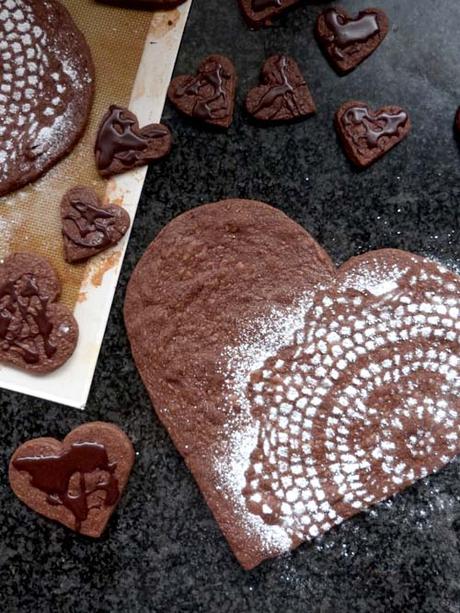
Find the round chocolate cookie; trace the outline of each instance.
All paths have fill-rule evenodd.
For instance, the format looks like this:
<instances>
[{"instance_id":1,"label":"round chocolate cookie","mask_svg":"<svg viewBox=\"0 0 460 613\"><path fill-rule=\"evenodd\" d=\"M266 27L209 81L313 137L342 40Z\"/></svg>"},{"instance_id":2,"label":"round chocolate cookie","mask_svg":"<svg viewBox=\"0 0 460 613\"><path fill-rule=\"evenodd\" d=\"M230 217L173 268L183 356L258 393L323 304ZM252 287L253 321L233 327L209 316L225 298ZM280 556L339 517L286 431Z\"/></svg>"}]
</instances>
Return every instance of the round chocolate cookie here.
<instances>
[{"instance_id":1,"label":"round chocolate cookie","mask_svg":"<svg viewBox=\"0 0 460 613\"><path fill-rule=\"evenodd\" d=\"M0 7L0 47L1 61L0 84L0 196L19 188L38 178L71 150L83 133L92 104L94 85L94 68L89 47L66 9L57 0L3 0Z\"/></svg>"}]
</instances>

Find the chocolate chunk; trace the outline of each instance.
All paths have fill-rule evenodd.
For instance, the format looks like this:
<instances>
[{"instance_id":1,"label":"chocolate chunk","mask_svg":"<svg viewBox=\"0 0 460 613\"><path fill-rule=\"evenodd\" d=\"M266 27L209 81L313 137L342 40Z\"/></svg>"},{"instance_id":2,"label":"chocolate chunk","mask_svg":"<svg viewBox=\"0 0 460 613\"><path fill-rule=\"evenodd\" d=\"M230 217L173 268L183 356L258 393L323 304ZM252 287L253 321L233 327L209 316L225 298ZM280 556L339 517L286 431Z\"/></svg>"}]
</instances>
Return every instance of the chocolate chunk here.
<instances>
[{"instance_id":1,"label":"chocolate chunk","mask_svg":"<svg viewBox=\"0 0 460 613\"><path fill-rule=\"evenodd\" d=\"M411 122L407 112L396 106L386 106L377 111L372 111L366 103L358 101L349 101L338 110L335 117L336 128L347 155L354 164L363 168L369 166L384 155L407 136L411 128Z\"/></svg>"},{"instance_id":2,"label":"chocolate chunk","mask_svg":"<svg viewBox=\"0 0 460 613\"><path fill-rule=\"evenodd\" d=\"M82 187L76 187L66 193L61 203L61 217L65 258L67 262L72 263L83 261L98 254L119 242L126 233L130 226L130 216L122 207L114 205L102 206L97 194L92 188Z\"/></svg>"},{"instance_id":3,"label":"chocolate chunk","mask_svg":"<svg viewBox=\"0 0 460 613\"><path fill-rule=\"evenodd\" d=\"M316 112L316 107L305 80L296 62L291 57L277 55L269 58L263 66L261 74L261 84L250 91L246 100L247 111L257 119L263 121L284 121L306 117Z\"/></svg>"},{"instance_id":4,"label":"chocolate chunk","mask_svg":"<svg viewBox=\"0 0 460 613\"><path fill-rule=\"evenodd\" d=\"M52 438L40 438L29 441L20 446L12 456L9 467L9 478L11 487L18 498L33 510L48 518L61 523L71 529L86 536L97 537L101 536L126 486L135 458L133 447L128 437L116 425L100 422L93 422L77 427L66 436L62 443Z\"/></svg>"},{"instance_id":5,"label":"chocolate chunk","mask_svg":"<svg viewBox=\"0 0 460 613\"><path fill-rule=\"evenodd\" d=\"M357 256L338 269L311 236L279 211L258 202L234 200L196 208L172 221L146 251L129 282L125 304L125 319L135 361L157 412L186 461L240 563L248 568L312 539L373 504L391 496L454 459L460 451L459 344L460 277L436 263L403 251L388 249Z\"/></svg>"},{"instance_id":6,"label":"chocolate chunk","mask_svg":"<svg viewBox=\"0 0 460 613\"><path fill-rule=\"evenodd\" d=\"M195 76L179 76L173 79L168 90L168 98L182 113L197 120L219 127L228 128L232 122L235 102L236 83L237 79L234 64L227 58L220 55L211 55L201 63Z\"/></svg>"},{"instance_id":7,"label":"chocolate chunk","mask_svg":"<svg viewBox=\"0 0 460 613\"><path fill-rule=\"evenodd\" d=\"M63 305L56 303L61 290L60 282L54 270L46 260L33 254L18 253L8 256L0 265L0 363L9 364L34 373L47 373L55 370L64 364L74 352L78 338L78 325L70 310Z\"/></svg>"},{"instance_id":8,"label":"chocolate chunk","mask_svg":"<svg viewBox=\"0 0 460 613\"><path fill-rule=\"evenodd\" d=\"M266 27L272 25L272 20L300 3L300 0L239 0L241 10L248 24L253 28Z\"/></svg>"},{"instance_id":9,"label":"chocolate chunk","mask_svg":"<svg viewBox=\"0 0 460 613\"><path fill-rule=\"evenodd\" d=\"M316 34L319 42L326 56L337 71L343 75L353 70L376 50L388 33L389 25L386 14L381 9L366 9L360 12L356 18L350 17L346 10L337 7L328 9L319 15L316 26Z\"/></svg>"},{"instance_id":10,"label":"chocolate chunk","mask_svg":"<svg viewBox=\"0 0 460 613\"><path fill-rule=\"evenodd\" d=\"M122 173L147 164L152 161L159 159L169 154L172 146L172 138L169 129L161 124L150 124L140 129L137 117L129 110L118 106L112 105L102 119L97 136L95 147L96 164L99 172L103 177L107 177Z\"/></svg>"},{"instance_id":11,"label":"chocolate chunk","mask_svg":"<svg viewBox=\"0 0 460 613\"><path fill-rule=\"evenodd\" d=\"M84 131L92 105L94 85L94 68L89 47L64 6L55 0L47 0L46 7L42 0L10 0L0 2L0 39L1 43L0 78L1 85L0 100L0 197L35 180L46 172L73 149Z\"/></svg>"}]
</instances>

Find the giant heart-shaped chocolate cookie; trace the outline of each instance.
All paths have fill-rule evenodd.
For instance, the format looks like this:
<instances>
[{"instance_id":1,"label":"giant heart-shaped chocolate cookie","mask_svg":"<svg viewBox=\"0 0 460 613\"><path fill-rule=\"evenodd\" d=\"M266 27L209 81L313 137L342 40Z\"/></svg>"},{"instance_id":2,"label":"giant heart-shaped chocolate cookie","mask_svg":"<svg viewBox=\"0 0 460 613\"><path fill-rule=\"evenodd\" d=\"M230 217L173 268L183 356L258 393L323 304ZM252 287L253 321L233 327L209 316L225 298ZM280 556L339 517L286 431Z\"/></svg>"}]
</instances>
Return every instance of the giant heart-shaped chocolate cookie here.
<instances>
[{"instance_id":1,"label":"giant heart-shaped chocolate cookie","mask_svg":"<svg viewBox=\"0 0 460 613\"><path fill-rule=\"evenodd\" d=\"M65 306L56 302L61 290L60 282L54 270L46 260L33 254L19 253L8 256L0 265L0 362L12 365L34 373L48 373L63 365L74 352L78 338L78 325L70 310Z\"/></svg>"},{"instance_id":2,"label":"giant heart-shaped chocolate cookie","mask_svg":"<svg viewBox=\"0 0 460 613\"><path fill-rule=\"evenodd\" d=\"M197 120L222 128L227 128L232 124L235 101L236 83L237 79L235 68L232 62L224 56L218 55L211 55L201 63L195 76L183 75L173 78L168 90L168 98L182 113Z\"/></svg>"},{"instance_id":3,"label":"giant heart-shaped chocolate cookie","mask_svg":"<svg viewBox=\"0 0 460 613\"><path fill-rule=\"evenodd\" d=\"M76 187L66 192L61 203L61 217L65 259L70 263L80 262L90 258L117 244L126 233L130 225L130 218L125 209L116 205L101 206L98 196L92 188L84 187Z\"/></svg>"},{"instance_id":4,"label":"giant heart-shaped chocolate cookie","mask_svg":"<svg viewBox=\"0 0 460 613\"><path fill-rule=\"evenodd\" d=\"M78 427L71 431L62 442L52 438L40 438L29 441L20 446L11 458L9 469L10 484L17 497L33 510L82 534L93 537L100 537L115 508L126 485L134 462L135 456L131 442L124 432L114 425L102 422L93 422Z\"/></svg>"},{"instance_id":5,"label":"giant heart-shaped chocolate cookie","mask_svg":"<svg viewBox=\"0 0 460 613\"><path fill-rule=\"evenodd\" d=\"M248 23L252 28L257 28L270 26L274 18L278 17L287 10L299 4L301 0L239 0L240 7L244 17Z\"/></svg>"},{"instance_id":6,"label":"giant heart-shaped chocolate cookie","mask_svg":"<svg viewBox=\"0 0 460 613\"><path fill-rule=\"evenodd\" d=\"M351 18L344 9L336 7L327 9L319 15L316 26L316 32L317 38L324 52L336 70L341 74L345 74L353 70L377 49L387 35L389 26L387 15L382 10L371 8L360 11L356 18Z\"/></svg>"},{"instance_id":7,"label":"giant heart-shaped chocolate cookie","mask_svg":"<svg viewBox=\"0 0 460 613\"><path fill-rule=\"evenodd\" d=\"M442 467L460 451L460 414L459 337L460 277L436 263L397 249L375 251L352 259L337 269L311 236L276 209L253 201L227 201L197 208L177 218L163 230L144 255L131 278L125 302L125 319L135 360L156 409L195 478L240 563L247 568L309 540L369 506L404 489L418 479Z\"/></svg>"}]
</instances>

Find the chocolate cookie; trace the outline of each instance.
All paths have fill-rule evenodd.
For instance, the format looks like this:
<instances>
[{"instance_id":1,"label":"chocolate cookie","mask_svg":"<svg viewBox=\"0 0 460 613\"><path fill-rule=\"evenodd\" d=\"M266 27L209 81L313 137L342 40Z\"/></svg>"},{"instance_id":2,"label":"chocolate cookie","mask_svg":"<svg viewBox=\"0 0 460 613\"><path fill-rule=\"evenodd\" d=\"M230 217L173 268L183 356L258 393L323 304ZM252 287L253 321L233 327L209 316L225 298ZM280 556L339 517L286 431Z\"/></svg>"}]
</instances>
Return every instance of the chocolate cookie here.
<instances>
[{"instance_id":1,"label":"chocolate cookie","mask_svg":"<svg viewBox=\"0 0 460 613\"><path fill-rule=\"evenodd\" d=\"M77 28L67 10L56 0L8 0L0 4L0 52L2 57L0 75L0 196L19 188L36 179L48 170L74 147L84 131L92 104L94 83L94 68L89 49L83 36Z\"/></svg>"},{"instance_id":2,"label":"chocolate cookie","mask_svg":"<svg viewBox=\"0 0 460 613\"><path fill-rule=\"evenodd\" d=\"M308 116L316 112L316 107L306 82L296 62L291 57L277 55L269 58L263 66L261 74L261 84L250 91L246 99L246 108L249 114L261 121L283 121L297 119Z\"/></svg>"},{"instance_id":3,"label":"chocolate cookie","mask_svg":"<svg viewBox=\"0 0 460 613\"><path fill-rule=\"evenodd\" d=\"M114 105L112 105L102 119L98 132L95 145L96 165L101 176L107 177L123 173L166 156L171 151L172 143L172 137L168 128L161 124L150 124L140 129L137 117L128 109Z\"/></svg>"},{"instance_id":4,"label":"chocolate cookie","mask_svg":"<svg viewBox=\"0 0 460 613\"><path fill-rule=\"evenodd\" d=\"M93 422L77 427L66 436L62 443L52 438L40 438L29 441L20 446L12 456L9 467L9 478L11 487L18 498L37 513L60 523L77 532L90 537L99 537L104 530L126 486L135 458L133 447L128 437L116 425L100 422Z\"/></svg>"},{"instance_id":5,"label":"chocolate cookie","mask_svg":"<svg viewBox=\"0 0 460 613\"><path fill-rule=\"evenodd\" d=\"M168 90L168 98L181 112L190 117L218 127L228 128L232 122L235 102L236 84L237 79L234 64L227 58L220 55L211 55L202 62L195 76L179 76L173 79Z\"/></svg>"},{"instance_id":6,"label":"chocolate cookie","mask_svg":"<svg viewBox=\"0 0 460 613\"><path fill-rule=\"evenodd\" d=\"M72 263L83 261L98 254L119 242L126 233L130 226L130 216L122 207L114 205L102 206L97 194L92 188L82 187L76 187L66 193L61 203L61 217L65 258L67 262Z\"/></svg>"},{"instance_id":7,"label":"chocolate cookie","mask_svg":"<svg viewBox=\"0 0 460 613\"><path fill-rule=\"evenodd\" d=\"M180 5L187 1L185 0L98 0L104 2L110 4L122 6L128 8L149 8L157 10L167 10L175 8Z\"/></svg>"},{"instance_id":8,"label":"chocolate cookie","mask_svg":"<svg viewBox=\"0 0 460 613\"><path fill-rule=\"evenodd\" d=\"M360 11L356 18L351 18L345 9L337 7L328 9L319 15L316 26L316 34L319 42L326 56L337 71L343 75L353 70L377 49L388 33L389 25L387 16L382 10L371 8Z\"/></svg>"},{"instance_id":9,"label":"chocolate cookie","mask_svg":"<svg viewBox=\"0 0 460 613\"><path fill-rule=\"evenodd\" d=\"M389 106L383 107L377 111L372 111L366 103L358 101L349 101L338 110L335 117L336 128L347 155L354 164L362 168L367 167L383 156L407 136L411 128L411 121L406 111L396 106Z\"/></svg>"},{"instance_id":10,"label":"chocolate cookie","mask_svg":"<svg viewBox=\"0 0 460 613\"><path fill-rule=\"evenodd\" d=\"M271 25L274 18L278 17L287 10L299 4L301 0L239 0L240 7L243 14L249 25L254 28L266 27Z\"/></svg>"},{"instance_id":11,"label":"chocolate cookie","mask_svg":"<svg viewBox=\"0 0 460 613\"><path fill-rule=\"evenodd\" d=\"M46 260L33 254L18 253L9 256L0 263L0 363L9 364L34 373L47 373L55 370L64 364L74 352L78 338L78 325L71 312L68 308L56 302L60 294L61 286L56 273Z\"/></svg>"},{"instance_id":12,"label":"chocolate cookie","mask_svg":"<svg viewBox=\"0 0 460 613\"><path fill-rule=\"evenodd\" d=\"M125 305L125 319L135 360L158 414L187 463L239 561L247 568L311 539L376 502L394 494L453 459L460 452L459 339L460 277L437 264L397 249L377 251L352 259L338 270L311 236L276 209L252 201L228 201L195 209L171 222L150 246L130 279Z\"/></svg>"}]
</instances>

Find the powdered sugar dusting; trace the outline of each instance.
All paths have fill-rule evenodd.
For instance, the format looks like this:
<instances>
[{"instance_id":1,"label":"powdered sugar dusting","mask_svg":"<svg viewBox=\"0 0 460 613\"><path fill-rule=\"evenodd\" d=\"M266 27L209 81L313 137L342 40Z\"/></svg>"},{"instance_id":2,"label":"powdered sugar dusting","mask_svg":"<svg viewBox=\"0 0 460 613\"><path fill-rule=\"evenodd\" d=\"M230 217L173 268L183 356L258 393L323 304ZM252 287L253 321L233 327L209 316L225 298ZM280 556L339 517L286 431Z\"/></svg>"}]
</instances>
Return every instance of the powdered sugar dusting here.
<instances>
[{"instance_id":1,"label":"powdered sugar dusting","mask_svg":"<svg viewBox=\"0 0 460 613\"><path fill-rule=\"evenodd\" d=\"M275 310L242 334L240 346L227 348L224 354L228 402L243 409L226 427L230 454L218 467L223 489L232 497L248 533L260 536L263 548L271 553L288 548L291 541L312 539L355 513L388 496L449 462L460 451L460 320L460 289L457 277L436 264L408 258L402 266L388 263L383 257L365 265L352 267L337 284L317 289L314 296L304 296L297 305L285 311Z\"/></svg>"},{"instance_id":2,"label":"powdered sugar dusting","mask_svg":"<svg viewBox=\"0 0 460 613\"><path fill-rule=\"evenodd\" d=\"M248 512L245 499L242 492L245 486L245 473L250 463L250 456L257 443L259 427L251 415L251 403L247 394L247 390L251 375L256 370L261 367L269 357L294 340L295 332L303 327L305 315L312 303L312 298L306 294L292 307L288 309L273 308L263 319L253 322L241 333L241 343L237 346L228 347L224 350L225 372L228 383L227 400L237 403L241 410L237 418L225 425L225 433L228 443L228 452L225 457L221 458L216 468L220 476L223 492L233 499L237 513L241 518L241 524L246 527L250 534L258 536L262 546L268 554L279 553L290 550L292 539L282 526L271 526L258 516Z\"/></svg>"},{"instance_id":3,"label":"powdered sugar dusting","mask_svg":"<svg viewBox=\"0 0 460 613\"><path fill-rule=\"evenodd\" d=\"M40 18L34 11L32 4L26 0L0 0L0 55L2 69L0 75L0 184L8 185L13 176L27 174L36 166L43 168L65 145L73 131L75 105L80 103L77 98L70 102L73 96L79 96L91 80L91 75L79 69L80 56L65 45L60 46L47 30L52 30L43 19L43 11L51 25L56 10L51 3L44 1Z\"/></svg>"}]
</instances>

